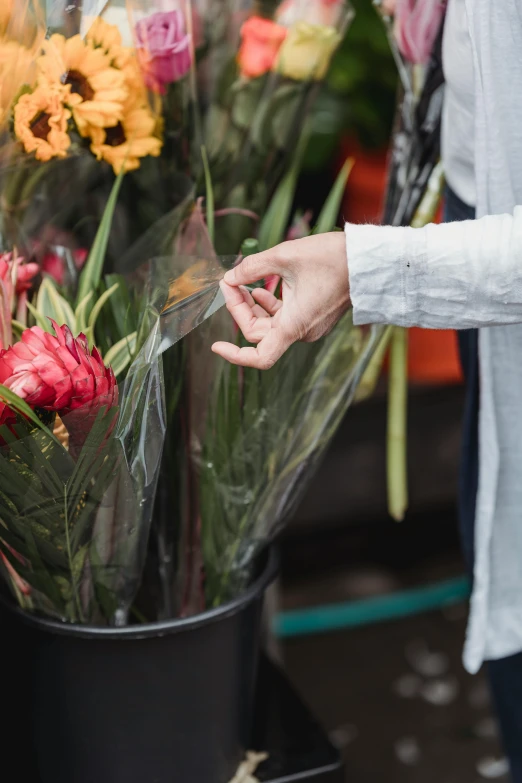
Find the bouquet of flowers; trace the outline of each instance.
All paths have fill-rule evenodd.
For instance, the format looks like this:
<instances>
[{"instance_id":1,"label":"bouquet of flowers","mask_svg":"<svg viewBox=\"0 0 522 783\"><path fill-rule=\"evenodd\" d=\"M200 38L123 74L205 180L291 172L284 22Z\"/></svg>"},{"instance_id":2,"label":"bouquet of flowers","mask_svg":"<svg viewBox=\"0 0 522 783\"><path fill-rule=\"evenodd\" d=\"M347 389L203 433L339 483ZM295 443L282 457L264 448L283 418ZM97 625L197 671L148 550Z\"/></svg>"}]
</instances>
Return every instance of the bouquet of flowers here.
<instances>
[{"instance_id":1,"label":"bouquet of flowers","mask_svg":"<svg viewBox=\"0 0 522 783\"><path fill-rule=\"evenodd\" d=\"M241 245L258 224L254 246L268 247L283 240L291 224L293 237L312 231L304 219L292 220L292 206L307 135L301 124L349 15L343 2L225 3L222 36L217 42L207 20L215 5L172 0L113 0L102 7L58 1L41 9L36 0L10 0L0 13L1 122L0 146L0 568L21 606L72 622L126 624L140 584L138 603L147 619L188 614L225 601L246 586L258 555L288 515L351 399L380 332L355 330L348 316L328 338L314 346L298 346L267 375L231 368L210 354L210 342L232 329L218 285L225 271L252 242ZM333 230L350 166L345 165L314 230ZM261 72L250 71L251 56L261 48L272 55ZM265 24L280 37L257 39ZM251 220L229 232L224 220L243 220ZM220 137L216 118L219 111L228 124ZM218 256L219 245L229 243L232 256ZM220 71L208 66L215 57L223 64Z\"/></svg>"},{"instance_id":2,"label":"bouquet of flowers","mask_svg":"<svg viewBox=\"0 0 522 783\"><path fill-rule=\"evenodd\" d=\"M10 347L0 350L0 566L22 607L74 622L105 623L125 623L141 577L164 436L161 365L156 354L144 350L130 368L126 381L119 385L108 361L83 333L73 334L69 326L50 319L48 331L37 325L26 327L23 322L29 286L38 268L13 255L0 256L0 294L4 344Z\"/></svg>"},{"instance_id":3,"label":"bouquet of flowers","mask_svg":"<svg viewBox=\"0 0 522 783\"><path fill-rule=\"evenodd\" d=\"M272 0L254 3L229 0L218 5L208 1L199 3L201 35L197 58L198 93L203 139L208 154L216 205L222 216L218 246L220 252L235 253L243 239L255 230L258 216L263 214L288 166L329 65L352 16L351 7L347 0Z\"/></svg>"}]
</instances>

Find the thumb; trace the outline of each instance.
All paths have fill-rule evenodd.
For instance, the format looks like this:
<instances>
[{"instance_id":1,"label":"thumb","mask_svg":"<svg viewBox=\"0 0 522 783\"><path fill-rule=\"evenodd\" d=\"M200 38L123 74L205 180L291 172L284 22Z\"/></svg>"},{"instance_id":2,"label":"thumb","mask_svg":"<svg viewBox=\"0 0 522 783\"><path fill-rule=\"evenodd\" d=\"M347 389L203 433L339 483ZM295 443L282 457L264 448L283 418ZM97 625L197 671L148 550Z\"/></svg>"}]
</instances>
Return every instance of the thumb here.
<instances>
[{"instance_id":1,"label":"thumb","mask_svg":"<svg viewBox=\"0 0 522 783\"><path fill-rule=\"evenodd\" d=\"M277 275L282 276L282 269L278 259L277 248L246 257L239 265L228 271L225 275L224 280L228 285L235 286L251 284L271 275Z\"/></svg>"}]
</instances>

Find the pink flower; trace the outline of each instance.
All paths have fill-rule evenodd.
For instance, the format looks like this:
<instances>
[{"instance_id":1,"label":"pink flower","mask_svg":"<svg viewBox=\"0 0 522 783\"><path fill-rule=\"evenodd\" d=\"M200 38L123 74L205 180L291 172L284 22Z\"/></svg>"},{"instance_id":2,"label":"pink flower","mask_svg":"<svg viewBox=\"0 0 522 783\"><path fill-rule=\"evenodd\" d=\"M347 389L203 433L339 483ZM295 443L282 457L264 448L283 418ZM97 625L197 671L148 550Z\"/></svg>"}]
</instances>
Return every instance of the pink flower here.
<instances>
[{"instance_id":1,"label":"pink flower","mask_svg":"<svg viewBox=\"0 0 522 783\"><path fill-rule=\"evenodd\" d=\"M27 291L31 288L33 279L39 272L38 264L25 264L22 258L17 257L11 253L0 254L0 349L6 349L12 342L11 321L14 316L21 322L25 322Z\"/></svg>"},{"instance_id":2,"label":"pink flower","mask_svg":"<svg viewBox=\"0 0 522 783\"><path fill-rule=\"evenodd\" d=\"M41 271L53 278L58 285L63 285L65 281L66 270L67 266L64 256L54 252L48 252L41 258ZM83 249L71 251L75 267L80 272L88 256L87 250Z\"/></svg>"},{"instance_id":3,"label":"pink flower","mask_svg":"<svg viewBox=\"0 0 522 783\"><path fill-rule=\"evenodd\" d=\"M282 44L286 37L288 32L286 28L268 19L254 15L245 22L241 29L241 44L237 58L241 74L247 78L257 78L271 70L275 63Z\"/></svg>"},{"instance_id":4,"label":"pink flower","mask_svg":"<svg viewBox=\"0 0 522 783\"><path fill-rule=\"evenodd\" d=\"M25 264L23 259L14 257L12 253L7 253L0 256L0 280L6 283L10 280L14 286L14 290L17 296L31 289L33 278L38 274L39 270L38 265L33 263Z\"/></svg>"},{"instance_id":5,"label":"pink flower","mask_svg":"<svg viewBox=\"0 0 522 783\"><path fill-rule=\"evenodd\" d=\"M446 0L397 0L395 8L395 15L394 32L398 47L405 59L413 63L422 64L427 62L433 48L446 8Z\"/></svg>"},{"instance_id":6,"label":"pink flower","mask_svg":"<svg viewBox=\"0 0 522 783\"><path fill-rule=\"evenodd\" d=\"M146 85L154 91L164 94L166 85L179 81L189 72L192 64L191 37L187 33L184 15L180 9L171 11L156 13L140 21L135 27L136 49L139 61L143 71Z\"/></svg>"},{"instance_id":7,"label":"pink flower","mask_svg":"<svg viewBox=\"0 0 522 783\"><path fill-rule=\"evenodd\" d=\"M0 280L6 284L14 285L14 292L19 295L31 289L33 279L39 272L38 264L32 263L25 264L23 259L15 256L11 253L0 254Z\"/></svg>"},{"instance_id":8,"label":"pink flower","mask_svg":"<svg viewBox=\"0 0 522 783\"><path fill-rule=\"evenodd\" d=\"M83 416L98 412L101 407L109 408L116 405L118 400L118 389L112 369L105 367L101 356L96 348L90 350L85 336L81 334L75 339L67 326L60 327L52 320L56 336L46 333L38 325L24 331L20 342L6 350L0 351L0 382L16 394L33 408L55 411L62 417L81 408Z\"/></svg>"}]
</instances>

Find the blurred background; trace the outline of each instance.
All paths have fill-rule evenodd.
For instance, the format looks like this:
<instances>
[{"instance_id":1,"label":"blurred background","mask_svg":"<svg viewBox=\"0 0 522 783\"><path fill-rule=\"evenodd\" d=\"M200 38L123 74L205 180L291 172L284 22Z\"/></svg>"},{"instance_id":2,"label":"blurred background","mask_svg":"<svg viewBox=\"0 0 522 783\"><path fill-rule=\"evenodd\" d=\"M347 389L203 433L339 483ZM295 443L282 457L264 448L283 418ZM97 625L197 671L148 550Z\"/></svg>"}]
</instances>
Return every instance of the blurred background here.
<instances>
[{"instance_id":1,"label":"blurred background","mask_svg":"<svg viewBox=\"0 0 522 783\"><path fill-rule=\"evenodd\" d=\"M372 399L351 408L319 472L285 534L282 549L282 577L276 599L277 651L291 678L344 755L348 783L374 783L379 780L413 783L477 783L482 780L507 781L506 764L501 753L484 676L470 677L463 672L461 657L467 618L468 584L460 551L456 505L463 393L455 333L411 331L409 373L410 385L408 435L410 506L405 522L397 524L387 516L385 460L386 410L386 376ZM320 105L297 199L299 209L313 211L322 203L342 162L350 154L356 160L343 203L343 219L353 222L379 221L386 180L386 161L396 102L397 76L384 28L370 0L351 0L358 13L334 62Z\"/></svg>"}]
</instances>

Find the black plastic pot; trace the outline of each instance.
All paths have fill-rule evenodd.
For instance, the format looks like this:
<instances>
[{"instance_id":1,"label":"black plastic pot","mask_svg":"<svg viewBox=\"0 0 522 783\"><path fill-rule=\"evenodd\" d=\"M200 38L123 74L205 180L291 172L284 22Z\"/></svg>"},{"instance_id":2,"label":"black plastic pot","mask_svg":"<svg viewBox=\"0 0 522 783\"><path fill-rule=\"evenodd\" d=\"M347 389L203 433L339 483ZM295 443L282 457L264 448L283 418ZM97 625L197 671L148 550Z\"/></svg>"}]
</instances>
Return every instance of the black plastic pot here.
<instances>
[{"instance_id":1,"label":"black plastic pot","mask_svg":"<svg viewBox=\"0 0 522 783\"><path fill-rule=\"evenodd\" d=\"M227 605L192 618L119 629L93 628L61 624L11 611L25 624L16 679L23 678L31 687L30 706L25 699L25 745L29 740L29 715L40 783L229 783L250 743L264 591L277 573L277 556L272 553L261 575L241 597Z\"/></svg>"}]
</instances>

